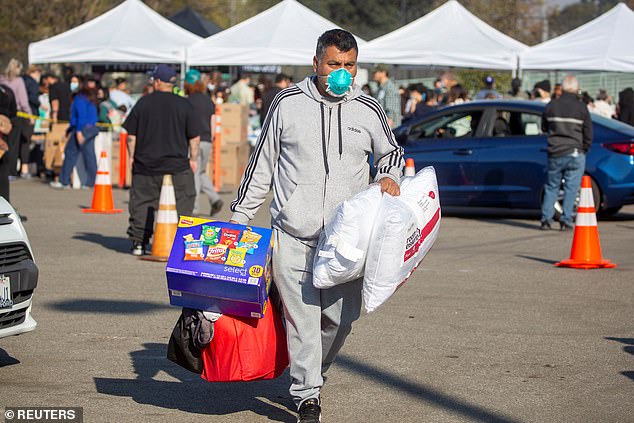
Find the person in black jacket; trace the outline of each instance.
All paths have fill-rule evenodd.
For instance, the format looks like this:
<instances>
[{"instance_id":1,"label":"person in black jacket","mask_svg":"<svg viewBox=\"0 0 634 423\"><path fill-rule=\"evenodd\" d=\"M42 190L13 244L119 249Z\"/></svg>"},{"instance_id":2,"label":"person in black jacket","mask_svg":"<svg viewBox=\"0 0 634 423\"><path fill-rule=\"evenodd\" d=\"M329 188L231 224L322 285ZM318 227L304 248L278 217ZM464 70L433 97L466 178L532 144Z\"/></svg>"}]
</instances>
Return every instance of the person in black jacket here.
<instances>
[{"instance_id":1,"label":"person in black jacket","mask_svg":"<svg viewBox=\"0 0 634 423\"><path fill-rule=\"evenodd\" d=\"M619 120L628 124L634 126L634 91L630 86L619 93L619 100L617 110L618 120Z\"/></svg>"},{"instance_id":2,"label":"person in black jacket","mask_svg":"<svg viewBox=\"0 0 634 423\"><path fill-rule=\"evenodd\" d=\"M577 97L578 87L578 81L574 76L569 75L564 78L563 85L564 93L558 98L551 101L545 109L542 119L542 129L548 136L548 169L541 214L541 229L551 229L555 212L554 207L562 180L564 180L563 212L559 220L561 230L569 230L573 228L572 219L573 207L585 168L585 157L592 144L592 123L589 111L583 102Z\"/></svg>"},{"instance_id":3,"label":"person in black jacket","mask_svg":"<svg viewBox=\"0 0 634 423\"><path fill-rule=\"evenodd\" d=\"M17 106L13 91L8 86L0 84L0 116L3 116L4 123L0 128L0 149L2 152L0 159L0 196L4 197L7 202L10 202L9 193L10 193L9 174L10 167L8 154L6 154L8 148L8 135L11 130L11 121L15 119L17 112Z\"/></svg>"},{"instance_id":4,"label":"person in black jacket","mask_svg":"<svg viewBox=\"0 0 634 423\"><path fill-rule=\"evenodd\" d=\"M275 78L275 85L267 90L264 94L262 100L262 104L260 112L260 123L262 127L269 109L272 104L275 97L279 92L286 88L290 87L290 77L283 73L278 73Z\"/></svg>"}]
</instances>

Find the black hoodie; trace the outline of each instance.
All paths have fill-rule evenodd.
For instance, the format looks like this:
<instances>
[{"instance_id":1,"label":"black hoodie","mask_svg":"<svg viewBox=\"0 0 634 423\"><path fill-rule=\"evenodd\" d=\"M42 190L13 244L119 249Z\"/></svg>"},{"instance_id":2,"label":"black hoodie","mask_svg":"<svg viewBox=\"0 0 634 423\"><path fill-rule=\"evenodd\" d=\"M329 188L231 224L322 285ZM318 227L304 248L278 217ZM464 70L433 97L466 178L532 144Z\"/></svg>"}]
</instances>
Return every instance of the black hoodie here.
<instances>
[{"instance_id":1,"label":"black hoodie","mask_svg":"<svg viewBox=\"0 0 634 423\"><path fill-rule=\"evenodd\" d=\"M618 119L630 125L634 126L634 90L630 87L625 89L619 93L619 112Z\"/></svg>"}]
</instances>

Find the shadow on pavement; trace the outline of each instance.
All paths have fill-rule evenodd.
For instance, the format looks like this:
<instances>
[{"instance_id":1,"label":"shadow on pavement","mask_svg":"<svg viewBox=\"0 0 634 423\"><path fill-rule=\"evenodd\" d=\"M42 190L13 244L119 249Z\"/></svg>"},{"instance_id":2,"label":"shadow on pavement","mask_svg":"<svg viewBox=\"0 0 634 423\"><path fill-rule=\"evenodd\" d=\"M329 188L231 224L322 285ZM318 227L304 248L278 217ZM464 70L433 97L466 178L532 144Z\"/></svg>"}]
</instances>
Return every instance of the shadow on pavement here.
<instances>
[{"instance_id":1,"label":"shadow on pavement","mask_svg":"<svg viewBox=\"0 0 634 423\"><path fill-rule=\"evenodd\" d=\"M606 340L616 341L626 345L623 349L628 354L634 355L634 338L621 338L609 337L605 337ZM625 376L634 381L634 371L624 371L620 373Z\"/></svg>"},{"instance_id":2,"label":"shadow on pavement","mask_svg":"<svg viewBox=\"0 0 634 423\"><path fill-rule=\"evenodd\" d=\"M514 209L495 208L487 207L467 207L445 206L441 208L443 216L447 216L465 218L478 218L501 219L521 219L532 220L538 223L540 216L540 210Z\"/></svg>"},{"instance_id":3,"label":"shadow on pavement","mask_svg":"<svg viewBox=\"0 0 634 423\"><path fill-rule=\"evenodd\" d=\"M3 367L18 364L21 362L8 354L4 349L0 348L0 368Z\"/></svg>"},{"instance_id":4,"label":"shadow on pavement","mask_svg":"<svg viewBox=\"0 0 634 423\"><path fill-rule=\"evenodd\" d=\"M498 219L494 219L486 218L484 219L479 219L482 221L493 224L502 224L506 225L520 228L524 228L534 230L540 230L539 222L525 223L527 222L520 222L516 220Z\"/></svg>"},{"instance_id":5,"label":"shadow on pavement","mask_svg":"<svg viewBox=\"0 0 634 423\"><path fill-rule=\"evenodd\" d=\"M536 223L530 227L539 227L540 210L522 209L510 209L486 207L464 207L446 206L442 208L442 216L463 218L470 219L468 218L505 219L519 219L530 220ZM598 217L599 221L612 221L621 222L634 221L634 213L619 212L611 216L602 217ZM630 226L628 228L634 228Z\"/></svg>"},{"instance_id":6,"label":"shadow on pavement","mask_svg":"<svg viewBox=\"0 0 634 423\"><path fill-rule=\"evenodd\" d=\"M91 242L102 246L106 248L117 252L126 253L130 252L131 245L131 241L126 237L119 237L105 236L101 234L89 232L81 232L76 234L71 238L75 239Z\"/></svg>"},{"instance_id":7,"label":"shadow on pavement","mask_svg":"<svg viewBox=\"0 0 634 423\"><path fill-rule=\"evenodd\" d=\"M600 220L611 221L634 221L634 214L630 213L625 213L621 212L614 215L608 217L604 217L600 218Z\"/></svg>"},{"instance_id":8,"label":"shadow on pavement","mask_svg":"<svg viewBox=\"0 0 634 423\"><path fill-rule=\"evenodd\" d=\"M287 387L288 373L277 379L245 383L210 383L201 379L199 375L189 372L166 359L167 345L160 343L145 343L144 349L130 353L137 379L94 378L97 391L101 394L132 398L136 403L206 415L225 415L245 411L250 411L274 421L291 423L296 421L295 413L290 411L295 407L288 396ZM153 378L163 371L179 381L160 381Z\"/></svg>"},{"instance_id":9,"label":"shadow on pavement","mask_svg":"<svg viewBox=\"0 0 634 423\"><path fill-rule=\"evenodd\" d=\"M522 255L516 255L516 257L523 258L527 259L544 263L553 265L559 261L559 260L544 259L544 258L530 256Z\"/></svg>"},{"instance_id":10,"label":"shadow on pavement","mask_svg":"<svg viewBox=\"0 0 634 423\"><path fill-rule=\"evenodd\" d=\"M87 313L124 314L142 314L149 313L161 310L174 309L167 304L142 301L110 300L88 299L75 299L71 300L66 300L45 304L46 307L59 311L68 312Z\"/></svg>"},{"instance_id":11,"label":"shadow on pavement","mask_svg":"<svg viewBox=\"0 0 634 423\"><path fill-rule=\"evenodd\" d=\"M336 364L354 372L365 378L371 378L374 383L385 385L391 389L396 389L423 402L428 403L465 417L472 421L491 423L514 423L519 421L508 417L488 411L483 408L452 397L420 383L409 381L399 376L393 375L386 371L359 361L347 356L340 354L337 359Z\"/></svg>"}]
</instances>

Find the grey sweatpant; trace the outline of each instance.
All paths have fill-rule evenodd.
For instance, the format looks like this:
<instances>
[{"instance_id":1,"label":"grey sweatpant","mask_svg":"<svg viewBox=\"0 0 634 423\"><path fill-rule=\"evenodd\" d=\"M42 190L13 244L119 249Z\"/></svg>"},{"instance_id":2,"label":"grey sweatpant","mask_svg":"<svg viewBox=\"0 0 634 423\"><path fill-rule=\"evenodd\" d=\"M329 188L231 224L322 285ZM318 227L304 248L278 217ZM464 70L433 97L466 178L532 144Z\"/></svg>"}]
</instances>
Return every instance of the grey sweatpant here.
<instances>
[{"instance_id":1,"label":"grey sweatpant","mask_svg":"<svg viewBox=\"0 0 634 423\"><path fill-rule=\"evenodd\" d=\"M317 289L312 284L312 265L316 248L307 244L280 230L274 229L275 242L272 263L273 279L283 302L290 362L291 385L289 391L298 406L306 399L319 397L320 390L324 382L324 375L334 360L351 330L353 322L359 318L361 309L361 295L362 279L357 280L326 289Z\"/></svg>"},{"instance_id":2,"label":"grey sweatpant","mask_svg":"<svg viewBox=\"0 0 634 423\"><path fill-rule=\"evenodd\" d=\"M198 167L196 173L194 174L195 180L196 198L193 213L198 215L199 211L199 207L198 202L201 192L207 195L211 204L212 204L220 199L219 195L215 190L214 186L210 179L210 175L207 174L207 164L211 153L212 143L207 141L201 141L199 145L199 150Z\"/></svg>"}]
</instances>

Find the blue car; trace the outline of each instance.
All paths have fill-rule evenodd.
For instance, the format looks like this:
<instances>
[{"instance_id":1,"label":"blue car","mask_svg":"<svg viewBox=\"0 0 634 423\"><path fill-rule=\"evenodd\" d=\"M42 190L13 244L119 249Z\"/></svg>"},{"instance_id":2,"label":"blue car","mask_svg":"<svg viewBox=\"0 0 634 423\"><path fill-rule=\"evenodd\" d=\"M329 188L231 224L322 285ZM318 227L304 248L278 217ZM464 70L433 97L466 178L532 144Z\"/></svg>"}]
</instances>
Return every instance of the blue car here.
<instances>
[{"instance_id":1,"label":"blue car","mask_svg":"<svg viewBox=\"0 0 634 423\"><path fill-rule=\"evenodd\" d=\"M429 165L435 166L443 205L526 209L540 209L547 169L547 138L541 129L541 118L545 105L539 101L485 100L444 107L418 119L409 121L393 130L397 141L403 146L406 158L413 158L417 170ZM634 204L634 127L612 119L607 119L593 114L593 145L586 158L586 174L591 175L595 205L599 214L605 216L616 213L623 205Z\"/></svg>"}]
</instances>

